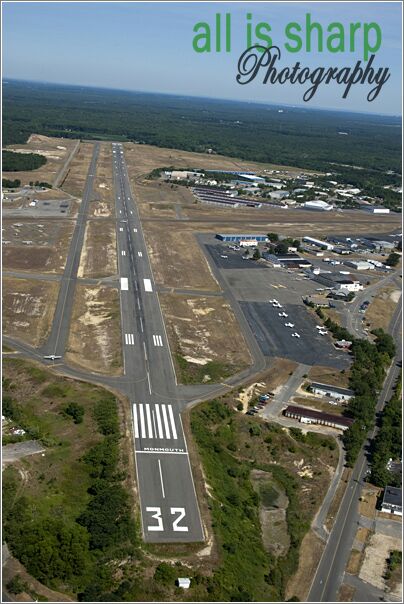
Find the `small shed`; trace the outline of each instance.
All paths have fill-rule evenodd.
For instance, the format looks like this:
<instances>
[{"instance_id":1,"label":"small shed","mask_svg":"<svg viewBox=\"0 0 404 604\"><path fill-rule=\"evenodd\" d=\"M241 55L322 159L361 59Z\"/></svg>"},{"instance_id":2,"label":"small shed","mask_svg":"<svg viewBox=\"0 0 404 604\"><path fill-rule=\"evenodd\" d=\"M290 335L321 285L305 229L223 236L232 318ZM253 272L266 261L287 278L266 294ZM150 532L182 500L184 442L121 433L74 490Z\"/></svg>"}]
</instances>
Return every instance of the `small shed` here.
<instances>
[{"instance_id":1,"label":"small shed","mask_svg":"<svg viewBox=\"0 0 404 604\"><path fill-rule=\"evenodd\" d=\"M177 582L178 587L180 587L184 589L188 589L189 588L191 583L191 579L189 578L179 578L178 577Z\"/></svg>"}]
</instances>

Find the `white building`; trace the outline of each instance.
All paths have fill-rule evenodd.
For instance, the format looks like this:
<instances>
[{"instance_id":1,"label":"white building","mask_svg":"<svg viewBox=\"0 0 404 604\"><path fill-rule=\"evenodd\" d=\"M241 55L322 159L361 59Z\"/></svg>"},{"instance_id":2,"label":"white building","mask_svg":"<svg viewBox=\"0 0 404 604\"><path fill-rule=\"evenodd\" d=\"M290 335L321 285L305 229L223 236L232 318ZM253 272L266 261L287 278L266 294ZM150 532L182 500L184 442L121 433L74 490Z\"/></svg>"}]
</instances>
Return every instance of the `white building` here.
<instances>
[{"instance_id":1,"label":"white building","mask_svg":"<svg viewBox=\"0 0 404 604\"><path fill-rule=\"evenodd\" d=\"M353 398L354 394L353 390L342 388L336 386L319 383L313 382L310 386L310 390L315 394L329 397L341 400L347 401Z\"/></svg>"},{"instance_id":2,"label":"white building","mask_svg":"<svg viewBox=\"0 0 404 604\"><path fill-rule=\"evenodd\" d=\"M335 246L327 242L320 240L307 236L306 236L302 238L304 242L309 243L317 247L331 251L333 250L334 247Z\"/></svg>"},{"instance_id":3,"label":"white building","mask_svg":"<svg viewBox=\"0 0 404 604\"><path fill-rule=\"evenodd\" d=\"M190 578L179 578L178 577L177 582L178 587L180 587L184 589L188 589L190 586L191 582Z\"/></svg>"},{"instance_id":4,"label":"white building","mask_svg":"<svg viewBox=\"0 0 404 604\"><path fill-rule=\"evenodd\" d=\"M390 213L390 209L389 208L379 207L369 206L365 206L363 209L371 213L376 214L388 214Z\"/></svg>"},{"instance_id":5,"label":"white building","mask_svg":"<svg viewBox=\"0 0 404 604\"><path fill-rule=\"evenodd\" d=\"M333 206L324 201L320 200L311 200L313 201L308 201L303 204L304 208L311 210L328 211L332 210Z\"/></svg>"},{"instance_id":6,"label":"white building","mask_svg":"<svg viewBox=\"0 0 404 604\"><path fill-rule=\"evenodd\" d=\"M355 281L348 279L341 279L335 283L335 289L342 290L350 292L356 292L362 290L363 290L363 286L359 281Z\"/></svg>"},{"instance_id":7,"label":"white building","mask_svg":"<svg viewBox=\"0 0 404 604\"><path fill-rule=\"evenodd\" d=\"M366 261L356 260L347 260L346 262L345 260L345 265L355 268L357 270L373 270L375 269L375 265L370 263Z\"/></svg>"},{"instance_id":8,"label":"white building","mask_svg":"<svg viewBox=\"0 0 404 604\"><path fill-rule=\"evenodd\" d=\"M256 247L258 244L257 240L243 240L239 242L240 247Z\"/></svg>"}]
</instances>

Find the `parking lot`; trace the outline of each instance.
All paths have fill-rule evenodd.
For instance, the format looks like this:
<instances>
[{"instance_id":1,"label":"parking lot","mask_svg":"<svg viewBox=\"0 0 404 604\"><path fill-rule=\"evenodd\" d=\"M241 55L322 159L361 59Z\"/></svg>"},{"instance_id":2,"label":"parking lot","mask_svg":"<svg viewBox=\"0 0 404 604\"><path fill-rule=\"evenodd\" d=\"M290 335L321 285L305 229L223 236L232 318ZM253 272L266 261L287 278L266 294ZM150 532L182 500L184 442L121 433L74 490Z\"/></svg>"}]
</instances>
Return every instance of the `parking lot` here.
<instances>
[{"instance_id":1,"label":"parking lot","mask_svg":"<svg viewBox=\"0 0 404 604\"><path fill-rule=\"evenodd\" d=\"M320 335L315 327L319 324L303 305L293 304L284 304L282 309L275 308L268 302L240 302L241 307L260 347L265 356L277 356L308 365L321 365L344 369L350 365L350 357L346 353L336 350L329 335ZM289 317L280 317L279 314L284 312ZM284 323L290 323L294 327L287 327ZM300 338L291 335L298 332Z\"/></svg>"},{"instance_id":2,"label":"parking lot","mask_svg":"<svg viewBox=\"0 0 404 604\"><path fill-rule=\"evenodd\" d=\"M68 215L70 210L71 200L69 199L39 199L36 201L34 206L32 206L25 200L17 207L7 208L7 205L4 206L3 213L4 216L9 216L33 218L46 217L61 217L64 215Z\"/></svg>"},{"instance_id":3,"label":"parking lot","mask_svg":"<svg viewBox=\"0 0 404 604\"><path fill-rule=\"evenodd\" d=\"M218 244L216 245L206 245L207 248L213 260L218 268L227 269L250 269L263 268L263 266L251 259L253 253L250 249L250 256L247 260L243 258L245 250L244 248L238 251L231 250L230 248L222 244Z\"/></svg>"}]
</instances>

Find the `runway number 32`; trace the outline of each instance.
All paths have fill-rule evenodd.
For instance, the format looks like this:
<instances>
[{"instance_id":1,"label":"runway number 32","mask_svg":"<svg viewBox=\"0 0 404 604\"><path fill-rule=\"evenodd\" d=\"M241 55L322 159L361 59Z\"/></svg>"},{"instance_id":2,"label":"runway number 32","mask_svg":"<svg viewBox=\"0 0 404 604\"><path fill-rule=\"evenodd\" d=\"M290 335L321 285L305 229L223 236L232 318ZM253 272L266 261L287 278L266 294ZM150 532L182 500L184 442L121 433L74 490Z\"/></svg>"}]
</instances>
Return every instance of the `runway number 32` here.
<instances>
[{"instance_id":1,"label":"runway number 32","mask_svg":"<svg viewBox=\"0 0 404 604\"><path fill-rule=\"evenodd\" d=\"M188 532L188 526L180 526L181 520L185 517L186 513L184 508L178 507L171 507L170 510L171 515L176 516L172 524L173 531L178 532ZM152 517L157 521L156 523L147 527L147 531L164 531L163 520L160 507L146 507L146 511L152 513Z\"/></svg>"}]
</instances>

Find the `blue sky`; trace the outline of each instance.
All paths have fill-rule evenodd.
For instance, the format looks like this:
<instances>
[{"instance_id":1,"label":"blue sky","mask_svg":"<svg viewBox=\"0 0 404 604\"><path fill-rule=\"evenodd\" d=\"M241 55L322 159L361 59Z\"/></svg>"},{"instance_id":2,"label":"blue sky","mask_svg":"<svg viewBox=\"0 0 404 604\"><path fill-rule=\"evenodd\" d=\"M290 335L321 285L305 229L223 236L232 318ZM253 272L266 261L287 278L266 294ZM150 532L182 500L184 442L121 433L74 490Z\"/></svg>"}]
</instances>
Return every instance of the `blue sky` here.
<instances>
[{"instance_id":1,"label":"blue sky","mask_svg":"<svg viewBox=\"0 0 404 604\"><path fill-rule=\"evenodd\" d=\"M401 2L352 2L206 3L118 3L4 2L3 6L3 78L11 78L147 91L296 105L390 114L401 114ZM304 25L306 12L325 29L330 23L338 21L348 28L350 22L376 22L382 30L382 45L376 56L376 67L389 67L392 75L377 99L371 103L365 101L369 86L354 86L346 100L341 99L343 87L333 84L322 87L307 105L301 99L308 86L289 85L265 86L258 80L241 87L236 81L238 58L245 49L246 14L252 13L254 22L265 21L270 24L273 43L282 46L285 41L284 28L292 20ZM192 49L193 27L199 21L208 22L213 27L216 13L230 13L232 24L232 48L230 53L197 53ZM282 67L291 66L298 60L302 66L314 67L350 66L363 57L362 28L357 33L358 50L336 54L301 51L295 54L283 51L280 63Z\"/></svg>"}]
</instances>

